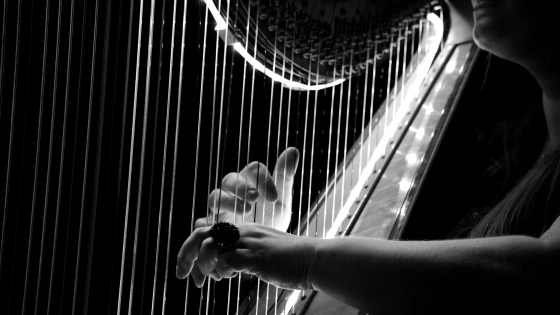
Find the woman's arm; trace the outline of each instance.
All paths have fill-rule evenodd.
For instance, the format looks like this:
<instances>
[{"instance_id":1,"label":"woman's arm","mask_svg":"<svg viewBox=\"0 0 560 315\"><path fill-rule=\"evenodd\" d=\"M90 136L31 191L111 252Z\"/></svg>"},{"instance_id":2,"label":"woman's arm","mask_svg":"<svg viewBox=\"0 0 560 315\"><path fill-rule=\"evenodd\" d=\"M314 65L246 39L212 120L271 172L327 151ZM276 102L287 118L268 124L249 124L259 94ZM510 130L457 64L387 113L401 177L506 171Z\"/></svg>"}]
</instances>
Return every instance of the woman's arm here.
<instances>
[{"instance_id":1,"label":"woman's arm","mask_svg":"<svg viewBox=\"0 0 560 315\"><path fill-rule=\"evenodd\" d=\"M540 239L523 236L509 236L475 239L435 241L388 241L359 238L343 238L328 240L318 240L316 244L314 263L310 271L312 287L357 308L375 314L389 313L394 314L410 313L414 314L446 309L451 306L456 310L469 308L473 311L479 310L482 305L499 311L508 308L515 311L527 307L531 309L553 303L552 297L560 298L560 218L553 225Z\"/></svg>"}]
</instances>

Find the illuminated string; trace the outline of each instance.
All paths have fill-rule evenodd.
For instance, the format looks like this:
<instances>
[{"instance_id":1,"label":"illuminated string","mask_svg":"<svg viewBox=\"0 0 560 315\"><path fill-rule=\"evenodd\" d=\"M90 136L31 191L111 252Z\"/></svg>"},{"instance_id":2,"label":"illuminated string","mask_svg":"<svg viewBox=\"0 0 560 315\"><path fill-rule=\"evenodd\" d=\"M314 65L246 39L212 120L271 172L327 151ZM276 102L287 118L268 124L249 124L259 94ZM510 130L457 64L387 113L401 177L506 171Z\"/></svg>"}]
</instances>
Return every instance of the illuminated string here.
<instances>
[{"instance_id":1,"label":"illuminated string","mask_svg":"<svg viewBox=\"0 0 560 315\"><path fill-rule=\"evenodd\" d=\"M335 164L335 170L334 174L335 178L333 186L336 187L338 178L339 151L340 145L340 133L342 112L343 90L343 85L341 85L339 89L339 110L338 114L337 133L336 153ZM346 54L347 53L343 52L341 68L341 76L345 75L344 74L344 67ZM333 200L333 219L334 217L334 207L336 204L336 198L337 196L336 189L334 189ZM333 222L334 225L334 219Z\"/></svg>"},{"instance_id":2,"label":"illuminated string","mask_svg":"<svg viewBox=\"0 0 560 315\"><path fill-rule=\"evenodd\" d=\"M375 124L373 120L375 110L374 109L375 93L377 74L377 64L378 56L377 52L378 46L378 37L376 35L374 45L373 64L373 68L371 88L370 112L369 127L368 140L368 151L367 155L368 159L370 158L371 140L369 140L372 136L372 129ZM379 130L379 126L377 124L377 130Z\"/></svg>"},{"instance_id":3,"label":"illuminated string","mask_svg":"<svg viewBox=\"0 0 560 315\"><path fill-rule=\"evenodd\" d=\"M33 237L35 219L36 197L37 192L38 172L41 148L41 143L44 101L44 96L47 50L48 36L49 16L50 0L47 0L46 5L45 21L44 26L43 53L41 73L41 81L38 125L34 172L33 188L31 210L29 233L25 274L23 297L22 314L25 314L25 310L27 305L26 299L27 299L28 290L29 272L31 260L31 252ZM41 274L41 265L40 267L39 274ZM42 257L40 259L42 262Z\"/></svg>"},{"instance_id":4,"label":"illuminated string","mask_svg":"<svg viewBox=\"0 0 560 315\"><path fill-rule=\"evenodd\" d=\"M220 177L223 178L223 173L224 169L223 164L225 160L225 156L226 150L229 126L230 106L231 102L231 98L233 75L233 71L235 64L233 51L230 55L230 70L227 105L226 120L225 124L224 149L222 155L222 164L220 173ZM231 301L231 285L232 280L230 277L228 280L228 296L227 301L226 314L229 314L229 310ZM236 2L235 10L234 29L237 29L237 24L239 3L238 0ZM235 223L235 219L237 204L237 197L234 206L233 219L233 223ZM225 62L226 50L224 50L224 70L225 68ZM228 19L229 17L229 2L228 0ZM236 184L236 191L235 196L237 196L237 181ZM239 297L239 291L238 294Z\"/></svg>"},{"instance_id":5,"label":"illuminated string","mask_svg":"<svg viewBox=\"0 0 560 315\"><path fill-rule=\"evenodd\" d=\"M56 207L55 224L53 240L53 246L51 264L51 271L49 279L49 296L47 304L47 314L50 314L53 281L54 277L54 271L55 259L57 250L60 206L62 187L62 178L64 167L64 159L66 144L66 131L67 125L68 103L69 92L70 74L71 64L72 42L70 39L68 46L66 79L65 84L64 109L63 125L61 141L61 149L59 175L57 194ZM68 38L72 38L73 34L74 10L74 0L72 0L70 6L70 11L69 34ZM60 2L59 3L59 10L60 8Z\"/></svg>"},{"instance_id":6,"label":"illuminated string","mask_svg":"<svg viewBox=\"0 0 560 315\"><path fill-rule=\"evenodd\" d=\"M167 0L163 0L162 7L160 29L160 39L158 52L156 90L156 99L154 109L154 116L153 137L151 159L151 165L149 166L150 174L149 178L150 180L148 196L147 215L151 217L154 193L155 174L156 164L156 149L158 134L158 130L160 111L160 99L162 75L163 63L163 38L165 23L165 13L167 5ZM162 207L158 206L158 213L155 258L154 267L154 271L152 287L152 294L151 313L153 314L155 303L155 288L157 281L157 270L159 262L159 251L162 215ZM141 289L141 297L146 289L148 278L147 271L148 273L148 250L144 250L144 257ZM148 220L146 224L145 243L149 244L151 233L151 226L152 220ZM162 176L162 181L160 189L160 205L162 201L165 175L165 163L163 163L161 172ZM164 138L164 149L163 155L166 156L166 151L167 139L168 133L165 129ZM167 103L166 107L166 130L168 126L169 106ZM145 297L140 301L140 309L144 309ZM170 73L172 72L170 68Z\"/></svg>"},{"instance_id":7,"label":"illuminated string","mask_svg":"<svg viewBox=\"0 0 560 315\"><path fill-rule=\"evenodd\" d=\"M253 115L254 93L255 73L255 68L253 67L252 71L251 88L251 92L249 114L249 118L248 135L247 142L248 142L246 158L246 165L250 164L249 163L251 146L252 122ZM256 58L258 43L259 25L258 20L258 16L260 5L261 4L257 4L255 23L256 26L255 31L254 45L253 57ZM253 211L256 218L257 204L255 203ZM250 275L250 285L252 288L253 275ZM259 288L260 280L257 283L257 292L259 292ZM258 306L259 297L257 293L257 304ZM253 222L256 221L254 217ZM250 294L248 300L250 301ZM247 37L247 41L250 39ZM247 23L250 24L249 20Z\"/></svg>"},{"instance_id":8,"label":"illuminated string","mask_svg":"<svg viewBox=\"0 0 560 315\"><path fill-rule=\"evenodd\" d=\"M405 23L404 40L403 64L401 78L401 107L404 103L405 88L405 84L407 80L407 76L406 72L407 66L408 44L408 31L409 33L408 26L408 19L407 19L403 22ZM407 108L410 104L406 104Z\"/></svg>"},{"instance_id":9,"label":"illuminated string","mask_svg":"<svg viewBox=\"0 0 560 315\"><path fill-rule=\"evenodd\" d=\"M350 52L350 62L349 69L350 77L348 81L347 102L346 111L345 134L343 153L342 175L342 179L341 198L340 197L341 207L342 207L344 202L346 178L346 169L347 165L346 162L348 147L348 133L349 123L350 107L352 79L353 61L354 50L352 49Z\"/></svg>"},{"instance_id":10,"label":"illuminated string","mask_svg":"<svg viewBox=\"0 0 560 315\"><path fill-rule=\"evenodd\" d=\"M386 132L389 119L389 105L391 101L391 80L392 74L393 44L394 46L393 37L393 30L391 27L390 31L390 35L389 52L388 56L389 60L387 82L385 102L385 111L384 130ZM395 114L395 107L393 106L392 119L393 121ZM391 138L391 143L393 140Z\"/></svg>"},{"instance_id":11,"label":"illuminated string","mask_svg":"<svg viewBox=\"0 0 560 315\"><path fill-rule=\"evenodd\" d=\"M240 123L239 132L237 161L236 174L236 197L238 194L238 186L237 184L239 181L240 164L241 156L242 140L244 121L245 92L247 68L247 63L245 59L244 61L243 69L242 92L241 98ZM247 16L246 38L245 45L245 49L247 49L249 41L249 31L251 11L251 6L249 6ZM238 282L236 308L236 313L239 313L240 300L241 282L241 272L238 275ZM235 223L237 211L237 205L238 199L236 198L234 206L234 223ZM242 221L245 221L246 209L246 203L244 202L243 204ZM244 195L244 200L248 199L247 198L247 190L245 190ZM228 311L229 313L229 306Z\"/></svg>"},{"instance_id":12,"label":"illuminated string","mask_svg":"<svg viewBox=\"0 0 560 315\"><path fill-rule=\"evenodd\" d=\"M202 58L200 74L200 87L197 132L195 159L193 194L193 198L191 212L191 218L190 235L194 231L194 217L196 202L199 158L200 154L200 141L202 114L204 84L204 80L206 53L207 31L208 25L208 9L206 6L205 10L203 43L202 52ZM182 93L182 78L184 61L184 46L186 35L186 26L187 2L184 2L183 9L182 43L181 48L179 88L178 89L178 114L180 108ZM174 155L174 165L171 200L171 205L173 205L174 195L174 190L176 163L178 140L178 135L179 117L177 117L175 142ZM188 304L188 294L190 286L188 278L187 280L186 289L186 295L184 309L184 314L186 315ZM198 41L197 51L200 51L200 41ZM168 261L169 259L169 240L168 242ZM171 225L171 213L170 215L169 227ZM172 233L168 233L169 237Z\"/></svg>"},{"instance_id":13,"label":"illuminated string","mask_svg":"<svg viewBox=\"0 0 560 315\"><path fill-rule=\"evenodd\" d=\"M366 60L365 65L366 69L364 85L364 92L362 110L362 122L360 138L359 164L358 175L361 176L362 174L362 158L364 146L364 141L366 110L367 98L368 92L367 88L368 84L369 66L370 54L369 40L366 40L367 46L368 46L366 54ZM370 22L368 34L369 32L371 35L371 20Z\"/></svg>"},{"instance_id":14,"label":"illuminated string","mask_svg":"<svg viewBox=\"0 0 560 315\"><path fill-rule=\"evenodd\" d=\"M127 187L127 196L125 216L125 224L123 236L123 247L121 261L121 268L117 314L120 314L122 299L122 291L124 272L125 257L128 232L128 224L130 205L130 195L133 160L136 129L136 114L137 108L138 88L140 57L141 51L140 49L141 45L143 17L143 4L144 0L141 0L139 16L137 50L135 75L135 85L133 105L133 109L130 144L131 145L129 157L128 182ZM132 13L133 3L131 3L131 11Z\"/></svg>"},{"instance_id":15,"label":"illuminated string","mask_svg":"<svg viewBox=\"0 0 560 315\"><path fill-rule=\"evenodd\" d=\"M214 134L215 126L216 100L217 78L220 36L216 33L215 52L213 83L213 95L212 106L210 140L210 146L208 170L208 175L207 196L209 196L211 192L212 180L212 165L214 158ZM210 292L213 282L214 284L212 277L206 277L208 281L205 282L207 286L206 301L206 309L205 314L208 315L209 309L209 301L211 293ZM212 225L217 218L217 215L207 216L207 226ZM214 183L214 190L218 187L217 171L216 171ZM219 202L219 197L218 200L214 199L213 209L216 209L216 203ZM208 7L212 13L211 2L207 0ZM219 155L216 158L216 170L219 164ZM221 115L220 118L220 123L218 126L221 136ZM219 0L217 8L221 8L221 0ZM218 151L220 147L220 143L218 141ZM223 46L227 46L227 42L225 42Z\"/></svg>"},{"instance_id":16,"label":"illuminated string","mask_svg":"<svg viewBox=\"0 0 560 315\"><path fill-rule=\"evenodd\" d=\"M144 110L142 128L142 137L140 161L140 170L138 184L137 211L136 216L134 241L133 250L133 256L131 278L129 301L129 307L128 311L129 315L132 313L132 305L134 290L137 256L136 257L137 252L139 232L141 201L143 187L144 165L145 160L146 140L148 117L148 110L150 86L152 58L153 36L154 20L155 0L152 0L150 7L150 21L148 43L148 52L146 70L146 90L144 94Z\"/></svg>"},{"instance_id":17,"label":"illuminated string","mask_svg":"<svg viewBox=\"0 0 560 315\"><path fill-rule=\"evenodd\" d=\"M280 88L279 109L279 113L276 148L277 164L280 153L281 128L282 122L283 102L284 88ZM285 62L286 64L287 33L287 28L288 22L286 21L284 28L284 40L282 57L282 65L281 76L284 77L286 68ZM282 231L287 231L284 227L284 217L285 205L283 201L280 211L280 227ZM286 177L286 172L287 160L285 160L284 167L283 176L284 181ZM281 196L284 198L286 192L284 183L282 183L282 191ZM275 301L279 301L278 300L278 287L276 287L275 294ZM276 302L274 311L275 315L277 314L278 303ZM286 132L286 145L283 149L287 149L288 134ZM288 106L288 116L287 127L289 127L289 103ZM274 180L276 184L278 174L275 173ZM274 219L275 208L275 204L273 204L273 217ZM279 17L277 13L277 22ZM275 39L275 42L279 39Z\"/></svg>"},{"instance_id":18,"label":"illuminated string","mask_svg":"<svg viewBox=\"0 0 560 315\"><path fill-rule=\"evenodd\" d=\"M306 158L305 160L306 155L307 133L308 120L309 110L309 101L310 91L308 88L306 95L305 117L303 143L303 148L302 169L301 167L302 172L301 179L300 188L299 209L301 209L302 203L303 192L305 172L306 167L305 166ZM310 215L309 208L307 208L306 223L307 228L306 231L306 236L309 236L309 219ZM311 61L309 62L308 77L307 84L311 86Z\"/></svg>"},{"instance_id":19,"label":"illuminated string","mask_svg":"<svg viewBox=\"0 0 560 315\"><path fill-rule=\"evenodd\" d=\"M221 149L222 127L224 104L225 75L226 69L227 45L229 32L225 31L224 38L222 66L222 79L220 93L220 108L218 128L218 132L216 160L215 183L215 189L217 189L219 184L220 169L221 161ZM230 0L227 0L226 5L226 20L229 20ZM218 213L216 221L219 221L220 207L220 198L218 198ZM219 36L216 36L216 40L219 41ZM218 49L216 49L216 57L218 53ZM221 189L219 195L221 197Z\"/></svg>"},{"instance_id":20,"label":"illuminated string","mask_svg":"<svg viewBox=\"0 0 560 315\"><path fill-rule=\"evenodd\" d=\"M124 89L124 94L121 128L121 143L120 148L117 184L118 190L120 192L121 188L122 178L125 137L126 129L126 115L128 107L128 93L131 54L132 38L132 33L133 19L129 18L128 30L126 63ZM123 241L123 248L121 266L121 271L119 283L118 313L120 311L123 275L124 255L124 248L126 248L125 240L126 240L128 221L128 205L125 214L125 225ZM134 3L132 1L129 8L129 17L132 17ZM117 196L117 205L120 205L120 193L118 193ZM117 238L115 230L115 241ZM116 241L115 246L116 248Z\"/></svg>"},{"instance_id":21,"label":"illuminated string","mask_svg":"<svg viewBox=\"0 0 560 315\"><path fill-rule=\"evenodd\" d=\"M184 63L184 50L186 35L186 27L185 29L187 14L187 4L185 1L183 8L182 40L181 43L181 53L179 71L178 93L177 104L175 138L173 158L173 165L171 185L170 207L168 229L167 253L165 278L164 282L163 303L162 313L165 314L166 299L168 274L169 269L171 228L173 219L176 176L179 134L182 98L182 87ZM189 285L187 280L187 286L184 313L186 314L188 299L188 293ZM194 217L194 212L192 212L191 223L191 232L192 232ZM193 207L195 202L194 197L197 193L193 193ZM197 147L196 155L198 160L199 152ZM205 22L205 38L207 27ZM206 9L206 21L207 19L208 13ZM204 66L202 66L202 74L203 72ZM203 81L201 78L201 88ZM200 18L199 20L199 28L200 26ZM196 34L199 34L198 29ZM196 134L199 136L200 132ZM197 50L199 51L200 45Z\"/></svg>"},{"instance_id":22,"label":"illuminated string","mask_svg":"<svg viewBox=\"0 0 560 315\"><path fill-rule=\"evenodd\" d=\"M392 99L394 103L393 108L393 116L394 116L396 109L396 107L402 105L402 101L401 103L397 105L397 96L398 88L397 88L399 76L400 62L401 45L402 29L401 24L400 22L398 26L397 43L396 63L395 72L395 77L394 84L392 90L393 90L393 94ZM404 75L402 81L404 82ZM403 94L401 89L401 95ZM401 126L402 128L402 123Z\"/></svg>"},{"instance_id":23,"label":"illuminated string","mask_svg":"<svg viewBox=\"0 0 560 315\"><path fill-rule=\"evenodd\" d=\"M5 195L3 209L2 232L2 237L0 243L0 270L2 270L4 251L4 244L6 227L9 192L10 181L13 143L14 124L15 116L15 109L17 85L17 76L19 65L20 36L21 6L21 0L19 0L17 8L16 32L14 61L14 72L12 86L12 96L10 122L9 142L8 149L7 167L6 174ZM7 11L5 8L3 11L3 39L4 37L6 20L5 16ZM2 45L2 63L5 55L5 45L3 40ZM6 0L4 2L4 8L8 7ZM1 72L3 77L4 67ZM0 86L3 87L3 80ZM11 297L10 293L9 297Z\"/></svg>"},{"instance_id":24,"label":"illuminated string","mask_svg":"<svg viewBox=\"0 0 560 315\"><path fill-rule=\"evenodd\" d=\"M332 142L333 119L334 115L334 106L336 90L334 86L331 91L331 106L329 122L329 133L327 160L326 183L329 183L330 177L330 165ZM328 202L328 198L329 186L325 190L325 202L324 215L323 234L323 238L325 237L327 221ZM333 69L333 81L336 77L336 71L337 55L335 54ZM333 201L332 212L332 218L331 225L334 221L334 209L335 205ZM336 171L335 173L334 181L336 182Z\"/></svg>"},{"instance_id":25,"label":"illuminated string","mask_svg":"<svg viewBox=\"0 0 560 315\"><path fill-rule=\"evenodd\" d=\"M265 165L266 165L266 169L270 169L269 166L270 145L271 133L272 115L273 107L274 87L274 83L272 80L270 91L270 98L269 121L268 128L266 160ZM273 49L274 50L272 62L272 72L275 72L276 68L277 46L277 27L273 31L273 40L274 44ZM267 283L266 294L265 309L269 310L268 309L269 297L270 285L271 284ZM275 204L272 205L272 218L271 227L275 228L274 227L275 222ZM265 204L263 201L263 223L266 215L265 210ZM276 12L276 21L278 21L279 13L279 9ZM267 38L269 37L268 32L270 29L270 24L267 28ZM276 161L278 161L278 149L276 152ZM278 290L276 286L275 297L277 297L277 292ZM268 188L265 192L265 198L266 200ZM280 222L280 226L283 224ZM280 127L280 120L279 125Z\"/></svg>"},{"instance_id":26,"label":"illuminated string","mask_svg":"<svg viewBox=\"0 0 560 315\"><path fill-rule=\"evenodd\" d=\"M311 207L311 191L313 176L313 168L315 140L316 122L317 114L317 110L318 92L319 91L315 90L315 94L313 116L312 134L311 138L312 142L311 146L310 169L309 182L308 197L307 201L308 217L309 219ZM320 57L320 50L317 54L317 68L316 73L317 79L316 84L318 84L319 73ZM309 56L310 66L312 61L312 52ZM315 237L317 237L317 229L315 229ZM308 224L308 231L309 229L309 222ZM318 221L316 219L316 224Z\"/></svg>"},{"instance_id":27,"label":"illuminated string","mask_svg":"<svg viewBox=\"0 0 560 315\"><path fill-rule=\"evenodd\" d=\"M45 232L46 234L46 222L48 210L48 198L49 194L52 160L54 125L56 110L56 102L58 75L60 40L61 10L61 1L59 1L57 16L57 30L56 41L55 64L55 71L53 81L53 93L52 100L51 117L48 158L47 173L45 187L45 198L43 210L43 217L40 254L36 293L35 304L35 314L38 314L38 309L42 274ZM52 277L54 266L54 250L51 259L51 268L50 273L51 277L49 287L49 295L48 304L50 304L50 296L51 292L50 290L52 283ZM59 212L57 207L55 222L55 234L57 233ZM56 249L56 236L53 245L53 249ZM60 164L60 168L62 169L63 164Z\"/></svg>"},{"instance_id":28,"label":"illuminated string","mask_svg":"<svg viewBox=\"0 0 560 315\"><path fill-rule=\"evenodd\" d=\"M161 182L158 221L158 228L156 246L156 255L154 267L154 273L152 293L152 299L151 314L153 315L155 306L157 275L159 264L159 256L163 206L165 183L166 167L168 144L169 130L170 114L171 96L172 76L173 72L174 50L175 34L177 1L174 0L173 4L172 23L171 27L172 31L170 46L169 69L168 80L166 112L164 138ZM168 264L166 264L165 272L162 312L163 314L165 311L166 287ZM163 41L164 10L162 10L162 24L160 37ZM168 226L168 235L171 235L171 226ZM162 52L162 48L160 48L160 63L161 65ZM172 216L172 202L170 208L170 219ZM170 257L168 252L167 252L166 258ZM163 43L159 46L163 48ZM178 103L177 107L180 107L180 103Z\"/></svg>"},{"instance_id":29,"label":"illuminated string","mask_svg":"<svg viewBox=\"0 0 560 315\"><path fill-rule=\"evenodd\" d=\"M241 91L241 114L239 126L239 137L237 146L239 149L237 152L237 164L236 183L239 182L239 176L241 160L241 141L243 137L244 114L245 100L245 85L247 78L247 61L243 60L243 81ZM251 7L250 5L247 14L247 25L245 39L245 50L249 44L249 30L251 15ZM237 298L236 313L239 313L239 309L241 286L241 272L238 276L237 289ZM238 198L235 198L234 209L234 214L233 218L234 224L237 216L237 204ZM243 211L241 220L245 222L245 218L247 203L243 202ZM235 195L237 195L238 184L235 184ZM248 199L247 198L247 190L245 190L244 200ZM228 311L229 313L229 306ZM238 3L239 6L239 0Z\"/></svg>"}]
</instances>

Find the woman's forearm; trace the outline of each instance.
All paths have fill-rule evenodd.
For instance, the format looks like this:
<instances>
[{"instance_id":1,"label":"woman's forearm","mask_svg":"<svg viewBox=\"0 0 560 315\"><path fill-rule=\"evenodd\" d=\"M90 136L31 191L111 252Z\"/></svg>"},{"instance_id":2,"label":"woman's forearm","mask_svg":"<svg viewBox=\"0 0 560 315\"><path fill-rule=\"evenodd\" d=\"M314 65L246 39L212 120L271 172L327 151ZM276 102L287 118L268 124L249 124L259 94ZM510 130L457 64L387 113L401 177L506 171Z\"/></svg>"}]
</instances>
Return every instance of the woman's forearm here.
<instances>
[{"instance_id":1,"label":"woman's forearm","mask_svg":"<svg viewBox=\"0 0 560 315\"><path fill-rule=\"evenodd\" d=\"M542 240L521 236L509 236L481 239L434 241L388 241L359 238L345 238L317 241L315 259L311 272L311 282L314 288L357 308L377 314L387 311L392 314L419 313L445 307L449 304L482 298L488 295L505 296L519 295L525 298L549 283L557 287L559 276L559 261L557 251L552 251Z\"/></svg>"}]
</instances>

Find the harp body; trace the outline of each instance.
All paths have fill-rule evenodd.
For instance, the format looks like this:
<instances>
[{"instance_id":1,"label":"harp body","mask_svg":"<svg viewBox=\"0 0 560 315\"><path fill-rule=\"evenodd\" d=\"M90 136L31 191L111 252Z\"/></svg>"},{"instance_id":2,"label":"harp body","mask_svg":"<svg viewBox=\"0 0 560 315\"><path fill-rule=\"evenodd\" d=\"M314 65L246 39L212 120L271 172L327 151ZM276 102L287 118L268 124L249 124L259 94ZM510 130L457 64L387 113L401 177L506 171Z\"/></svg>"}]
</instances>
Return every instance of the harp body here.
<instances>
[{"instance_id":1,"label":"harp body","mask_svg":"<svg viewBox=\"0 0 560 315\"><path fill-rule=\"evenodd\" d=\"M0 288L7 293L0 298L9 313L83 314L212 313L296 314L334 313L358 314L355 310L319 293L281 290L250 277L210 283L201 290L174 278L175 254L192 229L194 220L207 214L206 197L226 173L235 172L254 159L272 167L278 155L288 146L299 147L301 154L289 231L295 234L322 237L356 237L399 238L426 169L452 114L476 54L469 41L442 45L442 22L427 15L442 16L440 4L412 1L343 3L344 12L335 1L292 1L285 4L266 5L251 1L88 1L4 2L2 14L1 96L0 119L2 158L2 228ZM218 14L227 23L221 30Z\"/></svg>"}]
</instances>

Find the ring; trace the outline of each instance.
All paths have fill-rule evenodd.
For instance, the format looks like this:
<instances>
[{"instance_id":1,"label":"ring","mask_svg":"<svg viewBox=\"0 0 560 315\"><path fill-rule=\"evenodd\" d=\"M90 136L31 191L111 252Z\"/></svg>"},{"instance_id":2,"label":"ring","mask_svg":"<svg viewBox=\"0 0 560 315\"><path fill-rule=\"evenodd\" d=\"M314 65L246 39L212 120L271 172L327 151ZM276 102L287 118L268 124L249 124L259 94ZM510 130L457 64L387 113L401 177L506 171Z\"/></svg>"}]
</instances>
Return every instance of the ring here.
<instances>
[{"instance_id":1,"label":"ring","mask_svg":"<svg viewBox=\"0 0 560 315\"><path fill-rule=\"evenodd\" d=\"M240 236L238 228L234 225L227 222L220 222L213 225L209 232L209 233L212 238L217 244L221 249L228 249L232 248L235 242L239 240Z\"/></svg>"}]
</instances>

